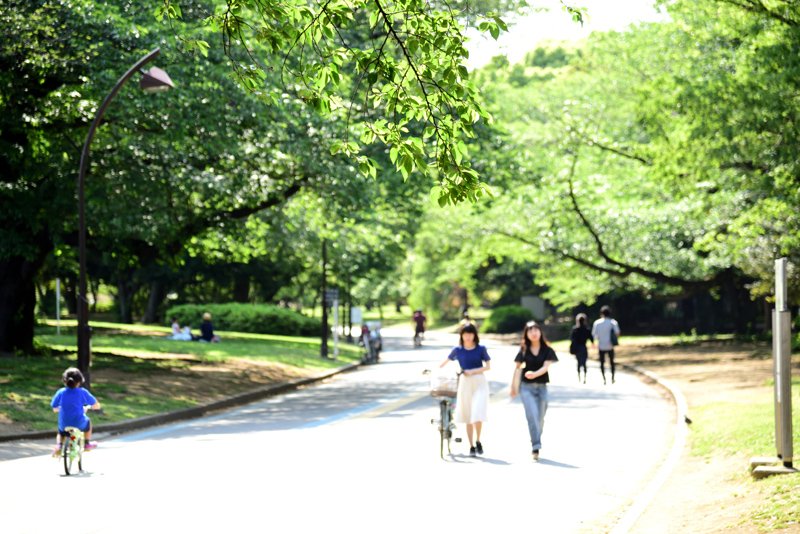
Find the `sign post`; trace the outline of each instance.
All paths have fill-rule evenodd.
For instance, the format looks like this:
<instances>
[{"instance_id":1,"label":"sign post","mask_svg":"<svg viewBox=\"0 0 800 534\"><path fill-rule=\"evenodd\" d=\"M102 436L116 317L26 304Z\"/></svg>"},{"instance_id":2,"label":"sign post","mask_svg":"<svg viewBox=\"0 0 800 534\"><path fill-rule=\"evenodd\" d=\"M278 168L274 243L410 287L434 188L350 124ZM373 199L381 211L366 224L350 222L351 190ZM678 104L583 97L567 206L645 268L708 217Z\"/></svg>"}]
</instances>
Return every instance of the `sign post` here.
<instances>
[{"instance_id":1,"label":"sign post","mask_svg":"<svg viewBox=\"0 0 800 534\"><path fill-rule=\"evenodd\" d=\"M781 258L775 261L775 308L772 314L773 350L775 443L778 462L770 458L751 458L752 476L760 478L776 474L797 473L793 466L793 440L791 394L791 314L788 308L787 295L787 258Z\"/></svg>"},{"instance_id":2,"label":"sign post","mask_svg":"<svg viewBox=\"0 0 800 534\"><path fill-rule=\"evenodd\" d=\"M339 304L339 294L338 289L334 288L331 289L327 289L325 295L326 304L330 304L333 310L333 338L334 344L333 359L337 358L339 353L338 349L339 327L339 312L338 308Z\"/></svg>"},{"instance_id":3,"label":"sign post","mask_svg":"<svg viewBox=\"0 0 800 534\"><path fill-rule=\"evenodd\" d=\"M784 466L791 468L793 459L791 392L791 314L788 308L786 279L787 259L782 258L775 261L776 282L775 287L775 309L773 313L773 359L774 363L775 427L777 456L781 459Z\"/></svg>"}]
</instances>

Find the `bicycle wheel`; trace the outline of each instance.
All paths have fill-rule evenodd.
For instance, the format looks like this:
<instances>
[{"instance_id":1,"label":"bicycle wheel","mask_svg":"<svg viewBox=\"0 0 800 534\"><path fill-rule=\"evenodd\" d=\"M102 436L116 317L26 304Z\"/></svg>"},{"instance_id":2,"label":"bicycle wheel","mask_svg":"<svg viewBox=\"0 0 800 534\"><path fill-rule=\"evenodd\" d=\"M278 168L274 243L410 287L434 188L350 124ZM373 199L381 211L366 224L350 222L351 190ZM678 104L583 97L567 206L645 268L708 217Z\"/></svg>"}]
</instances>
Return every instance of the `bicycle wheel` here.
<instances>
[{"instance_id":1,"label":"bicycle wheel","mask_svg":"<svg viewBox=\"0 0 800 534\"><path fill-rule=\"evenodd\" d=\"M62 452L65 474L69 476L82 470L82 447L79 439L68 434L63 437L62 448Z\"/></svg>"},{"instance_id":2,"label":"bicycle wheel","mask_svg":"<svg viewBox=\"0 0 800 534\"><path fill-rule=\"evenodd\" d=\"M64 469L66 476L70 476L72 473L74 462L74 454L73 450L75 445L73 441L69 435L63 436L62 451L62 455L63 459Z\"/></svg>"},{"instance_id":3,"label":"bicycle wheel","mask_svg":"<svg viewBox=\"0 0 800 534\"><path fill-rule=\"evenodd\" d=\"M449 441L450 437L450 412L447 399L440 400L440 423L439 427L440 435L440 458L444 459L444 452L445 442L447 442L448 454L450 451Z\"/></svg>"},{"instance_id":4,"label":"bicycle wheel","mask_svg":"<svg viewBox=\"0 0 800 534\"><path fill-rule=\"evenodd\" d=\"M448 403L448 408L447 412L448 414L447 418L448 422L446 434L448 454L452 454L450 447L452 437L455 426L453 422L452 403Z\"/></svg>"}]
</instances>

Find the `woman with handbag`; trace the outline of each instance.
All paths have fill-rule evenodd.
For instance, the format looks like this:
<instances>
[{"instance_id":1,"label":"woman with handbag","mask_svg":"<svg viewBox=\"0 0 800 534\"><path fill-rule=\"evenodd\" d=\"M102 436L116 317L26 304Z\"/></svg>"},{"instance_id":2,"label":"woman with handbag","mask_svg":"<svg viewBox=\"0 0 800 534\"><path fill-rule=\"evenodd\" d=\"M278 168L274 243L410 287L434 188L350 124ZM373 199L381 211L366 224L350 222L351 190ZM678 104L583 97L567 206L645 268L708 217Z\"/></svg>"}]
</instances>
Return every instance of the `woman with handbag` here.
<instances>
[{"instance_id":1,"label":"woman with handbag","mask_svg":"<svg viewBox=\"0 0 800 534\"><path fill-rule=\"evenodd\" d=\"M581 381L581 369L583 369L583 378L582 383L586 383L588 352L586 345L587 340L591 342L594 348L594 338L587 325L587 315L583 313L579 313L576 317L576 324L572 329L570 336L570 353L575 355L577 359L578 380Z\"/></svg>"},{"instance_id":2,"label":"woman with handbag","mask_svg":"<svg viewBox=\"0 0 800 534\"><path fill-rule=\"evenodd\" d=\"M547 385L549 381L548 369L551 364L558 361L555 351L550 347L540 326L534 321L529 321L525 327L519 353L515 356L516 367L512 382L510 394L513 399L519 394L524 407L530 435L533 461L538 461L541 447L541 436L543 431L544 419L548 404L548 398Z\"/></svg>"}]
</instances>

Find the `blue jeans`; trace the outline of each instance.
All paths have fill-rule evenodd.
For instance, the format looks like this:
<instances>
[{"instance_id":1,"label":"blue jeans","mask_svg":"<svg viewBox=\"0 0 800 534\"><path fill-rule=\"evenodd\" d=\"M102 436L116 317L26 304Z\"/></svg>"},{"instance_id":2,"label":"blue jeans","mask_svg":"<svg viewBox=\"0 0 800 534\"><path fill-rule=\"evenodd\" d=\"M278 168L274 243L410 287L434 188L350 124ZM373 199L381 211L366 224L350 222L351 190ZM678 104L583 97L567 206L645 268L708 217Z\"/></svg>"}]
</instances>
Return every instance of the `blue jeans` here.
<instances>
[{"instance_id":1,"label":"blue jeans","mask_svg":"<svg viewBox=\"0 0 800 534\"><path fill-rule=\"evenodd\" d=\"M541 435L543 431L544 419L548 404L548 400L547 385L538 383L523 383L520 384L520 397L525 410L531 440L532 450L537 452L541 447Z\"/></svg>"}]
</instances>

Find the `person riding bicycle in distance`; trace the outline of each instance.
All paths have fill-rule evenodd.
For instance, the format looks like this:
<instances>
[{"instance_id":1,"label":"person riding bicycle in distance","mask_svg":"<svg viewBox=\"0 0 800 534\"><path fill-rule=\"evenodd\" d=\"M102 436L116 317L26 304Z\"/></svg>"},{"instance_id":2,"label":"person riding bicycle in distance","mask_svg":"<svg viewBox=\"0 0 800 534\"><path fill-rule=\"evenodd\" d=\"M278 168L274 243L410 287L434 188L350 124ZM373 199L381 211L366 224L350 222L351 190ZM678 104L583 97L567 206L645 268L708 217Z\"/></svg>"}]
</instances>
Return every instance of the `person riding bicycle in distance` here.
<instances>
[{"instance_id":1,"label":"person riding bicycle in distance","mask_svg":"<svg viewBox=\"0 0 800 534\"><path fill-rule=\"evenodd\" d=\"M85 438L84 450L88 451L96 448L98 443L89 441L92 433L92 424L90 418L86 416L84 407L89 406L94 410L100 409L100 404L92 394L81 386L84 381L84 377L79 369L71 367L63 372L62 379L64 386L56 392L51 401L51 406L54 412L58 414L57 446L52 454L56 455L60 452L62 435L66 434L66 427L74 427L84 432Z\"/></svg>"},{"instance_id":2,"label":"person riding bicycle in distance","mask_svg":"<svg viewBox=\"0 0 800 534\"><path fill-rule=\"evenodd\" d=\"M488 382L484 373L490 369L490 357L485 346L479 344L479 339L476 326L470 322L461 326L459 344L439 366L443 367L453 360L457 360L462 370L462 374L459 380L456 401L456 423L466 423L467 436L470 446L470 456L483 453L481 438L482 425L488 418L489 391ZM473 430L476 435L473 442Z\"/></svg>"},{"instance_id":3,"label":"person riding bicycle in distance","mask_svg":"<svg viewBox=\"0 0 800 534\"><path fill-rule=\"evenodd\" d=\"M420 336L421 338L425 331L426 323L427 319L420 308L414 311L412 319L415 324L415 336Z\"/></svg>"}]
</instances>

